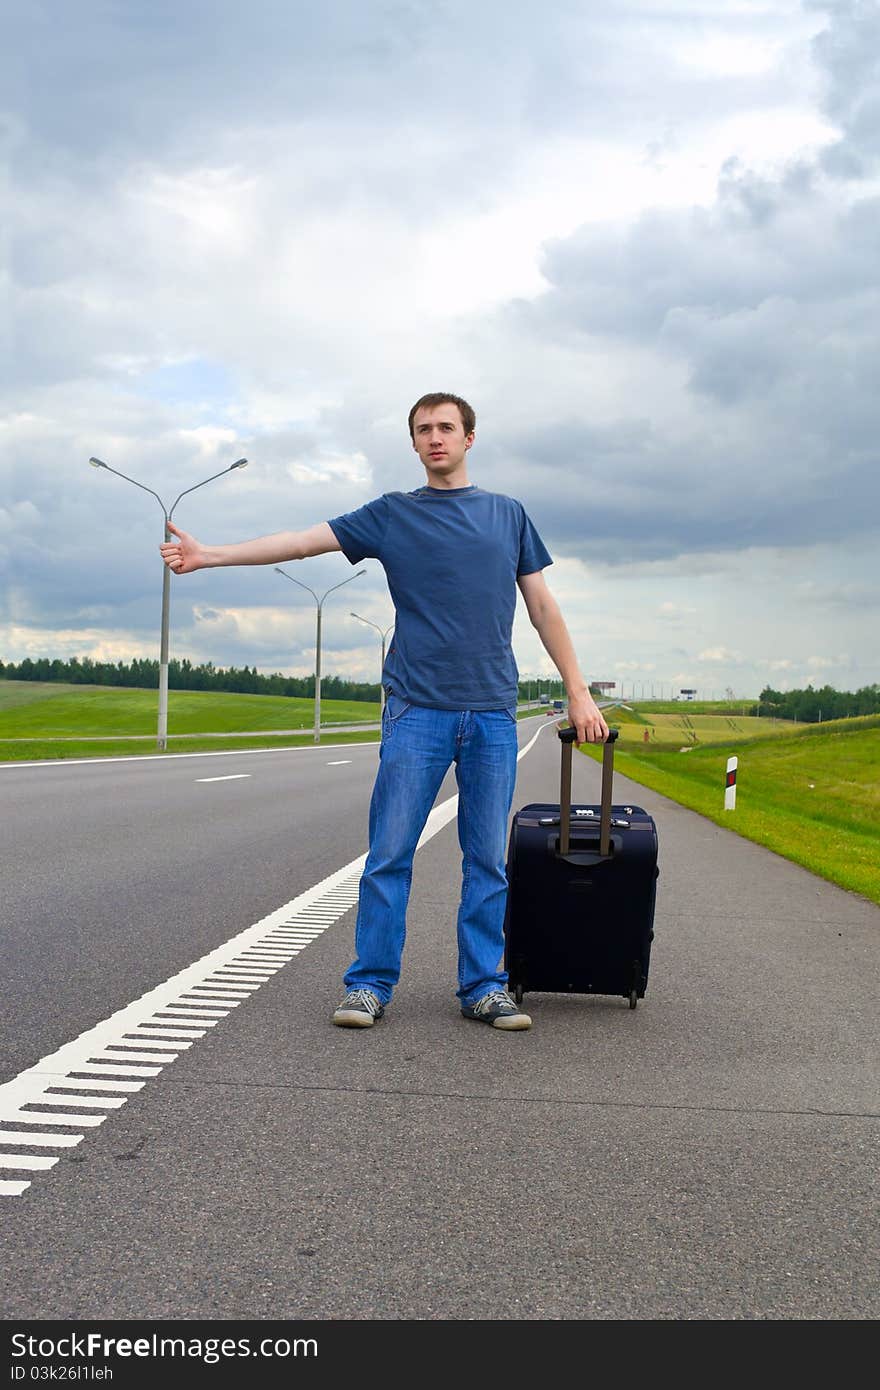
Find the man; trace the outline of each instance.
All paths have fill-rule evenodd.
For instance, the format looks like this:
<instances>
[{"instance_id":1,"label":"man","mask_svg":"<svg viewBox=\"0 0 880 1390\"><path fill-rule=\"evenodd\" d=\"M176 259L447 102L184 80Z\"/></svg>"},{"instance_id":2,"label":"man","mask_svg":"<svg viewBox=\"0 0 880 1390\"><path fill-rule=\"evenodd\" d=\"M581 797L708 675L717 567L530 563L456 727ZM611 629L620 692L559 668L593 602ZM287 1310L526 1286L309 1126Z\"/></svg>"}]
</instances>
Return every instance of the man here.
<instances>
[{"instance_id":1,"label":"man","mask_svg":"<svg viewBox=\"0 0 880 1390\"><path fill-rule=\"evenodd\" d=\"M552 560L519 501L484 491L468 482L467 457L475 438L475 414L466 401L448 393L431 393L419 399L408 415L411 441L426 471L427 485L408 493L388 493L353 511L299 532L278 533L237 544L207 547L171 525L176 540L159 546L166 564L178 575L209 566L280 563L340 550L353 565L370 556L383 563L396 612L395 631L381 678L386 692L379 765L370 805L369 849L361 881L355 936L356 957L343 977L347 992L332 1017L339 1027L370 1027L382 1016L399 979L415 848L446 772L454 763L459 791L458 830L462 854L462 889L457 921L459 1002L463 1016L507 1031L529 1029L531 1022L506 991L507 975L503 969L507 824L516 776L518 675L510 640L518 585L531 621L566 685L569 718L579 741L603 742L609 731L582 675L559 607L541 573Z\"/></svg>"}]
</instances>

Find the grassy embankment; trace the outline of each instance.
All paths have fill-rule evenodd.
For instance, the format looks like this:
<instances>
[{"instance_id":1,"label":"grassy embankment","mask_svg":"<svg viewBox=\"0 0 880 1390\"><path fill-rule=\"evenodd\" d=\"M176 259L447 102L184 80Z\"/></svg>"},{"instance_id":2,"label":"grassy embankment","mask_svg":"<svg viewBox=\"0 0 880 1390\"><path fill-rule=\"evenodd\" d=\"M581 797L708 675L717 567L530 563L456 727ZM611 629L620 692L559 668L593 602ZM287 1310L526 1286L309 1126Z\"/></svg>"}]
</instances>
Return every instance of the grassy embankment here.
<instances>
[{"instance_id":1,"label":"grassy embankment","mask_svg":"<svg viewBox=\"0 0 880 1390\"><path fill-rule=\"evenodd\" d=\"M158 692L153 690L48 682L0 681L0 758L1 762L155 754ZM314 703L312 699L214 692L173 691L169 691L168 726L168 752L212 751L306 745L314 742ZM373 741L378 738L379 703L321 699L321 743ZM373 723L375 730L333 732L338 725Z\"/></svg>"},{"instance_id":2,"label":"grassy embankment","mask_svg":"<svg viewBox=\"0 0 880 1390\"><path fill-rule=\"evenodd\" d=\"M158 691L45 682L0 681L0 762L155 754ZM314 742L314 700L218 692L170 691L168 702L168 749L169 753L306 745ZM378 722L380 706L376 703L321 700L321 743L371 741L378 735L373 731L333 731L333 725Z\"/></svg>"},{"instance_id":3,"label":"grassy embankment","mask_svg":"<svg viewBox=\"0 0 880 1390\"><path fill-rule=\"evenodd\" d=\"M800 864L817 874L880 904L880 715L808 725L730 717L702 715L656 712L642 704L631 713L621 709L607 710L607 717L620 732L614 767L623 775ZM734 753L738 759L736 808L724 810L726 760ZM584 745L581 751L593 756L599 755Z\"/></svg>"}]
</instances>

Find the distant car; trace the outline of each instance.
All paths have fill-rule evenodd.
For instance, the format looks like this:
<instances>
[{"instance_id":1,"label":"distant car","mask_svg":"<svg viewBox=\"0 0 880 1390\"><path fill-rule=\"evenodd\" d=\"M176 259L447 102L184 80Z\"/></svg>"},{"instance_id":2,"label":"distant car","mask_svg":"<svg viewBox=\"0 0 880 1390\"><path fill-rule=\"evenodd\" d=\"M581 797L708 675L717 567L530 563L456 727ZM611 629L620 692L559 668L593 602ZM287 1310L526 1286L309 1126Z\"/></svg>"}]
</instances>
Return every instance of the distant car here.
<instances>
[{"instance_id":1,"label":"distant car","mask_svg":"<svg viewBox=\"0 0 880 1390\"><path fill-rule=\"evenodd\" d=\"M543 705L549 703L549 695L545 693L541 693L539 696L539 703Z\"/></svg>"}]
</instances>

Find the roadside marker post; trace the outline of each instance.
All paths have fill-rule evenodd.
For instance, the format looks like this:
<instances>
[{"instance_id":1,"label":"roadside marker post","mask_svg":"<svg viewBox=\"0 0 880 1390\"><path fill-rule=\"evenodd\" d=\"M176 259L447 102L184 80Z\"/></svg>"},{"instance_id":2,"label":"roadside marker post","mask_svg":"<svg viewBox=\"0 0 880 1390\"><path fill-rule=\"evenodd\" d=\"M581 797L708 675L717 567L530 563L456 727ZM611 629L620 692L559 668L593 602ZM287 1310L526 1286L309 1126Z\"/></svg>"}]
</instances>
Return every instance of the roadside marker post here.
<instances>
[{"instance_id":1,"label":"roadside marker post","mask_svg":"<svg viewBox=\"0 0 880 1390\"><path fill-rule=\"evenodd\" d=\"M730 756L727 761L724 803L724 810L735 810L736 798L736 787L738 760L737 756Z\"/></svg>"}]
</instances>

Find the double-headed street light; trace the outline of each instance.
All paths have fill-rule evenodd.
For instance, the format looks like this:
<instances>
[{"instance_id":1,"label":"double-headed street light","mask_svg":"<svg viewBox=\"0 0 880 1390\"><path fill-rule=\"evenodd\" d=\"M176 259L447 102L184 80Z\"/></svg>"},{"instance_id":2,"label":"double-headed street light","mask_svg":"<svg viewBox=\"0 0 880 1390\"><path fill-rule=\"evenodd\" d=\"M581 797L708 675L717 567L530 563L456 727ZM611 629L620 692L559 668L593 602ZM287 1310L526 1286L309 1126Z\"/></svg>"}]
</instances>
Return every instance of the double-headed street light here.
<instances>
[{"instance_id":1,"label":"double-headed street light","mask_svg":"<svg viewBox=\"0 0 880 1390\"><path fill-rule=\"evenodd\" d=\"M170 584L170 570L163 560L163 580L161 622L157 748L162 752L167 750L168 677ZM155 491L120 472L96 457L90 457L89 462L93 467L111 472L154 496L162 509L165 520L164 541L169 541L171 537L168 525L175 507L182 497L220 476L247 465L248 460L244 458L239 459L226 468L180 493L170 508L166 509L165 504Z\"/></svg>"},{"instance_id":2,"label":"double-headed street light","mask_svg":"<svg viewBox=\"0 0 880 1390\"><path fill-rule=\"evenodd\" d=\"M317 608L316 635L316 659L314 713L314 742L319 744L320 738L321 664L321 644L322 612L323 602L330 593L367 571L361 569L346 579L328 589L320 599L311 588L295 578L280 567L275 566L275 571L307 590L315 600Z\"/></svg>"},{"instance_id":3,"label":"double-headed street light","mask_svg":"<svg viewBox=\"0 0 880 1390\"><path fill-rule=\"evenodd\" d=\"M392 624L384 631L376 624L351 611L350 616L365 624L369 625L379 632L381 640L380 694L380 720L385 708L385 691L382 676L384 670L386 650L386 640L388 635L393 629L396 624Z\"/></svg>"}]
</instances>

